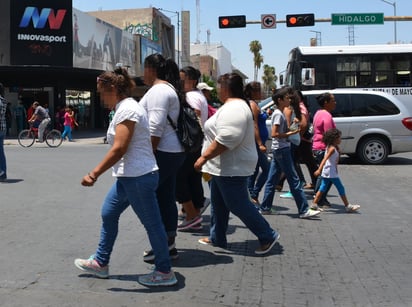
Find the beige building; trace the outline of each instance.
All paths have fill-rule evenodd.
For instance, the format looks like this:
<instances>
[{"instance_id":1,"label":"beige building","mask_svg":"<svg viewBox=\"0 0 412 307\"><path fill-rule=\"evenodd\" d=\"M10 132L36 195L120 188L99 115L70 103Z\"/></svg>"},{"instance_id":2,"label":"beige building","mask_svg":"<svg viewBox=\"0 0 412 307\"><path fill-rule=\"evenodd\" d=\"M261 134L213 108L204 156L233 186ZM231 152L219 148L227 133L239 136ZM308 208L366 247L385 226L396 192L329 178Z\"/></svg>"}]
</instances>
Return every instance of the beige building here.
<instances>
[{"instance_id":1,"label":"beige building","mask_svg":"<svg viewBox=\"0 0 412 307\"><path fill-rule=\"evenodd\" d=\"M217 80L220 75L234 71L240 74L244 79L248 77L232 66L231 55L230 51L221 44L211 43L202 43L190 44L188 40L190 39L190 15L188 11L181 12L181 47L180 45L181 55L177 54L175 44L175 29L171 22L170 18L163 14L160 9L152 8L146 8L144 9L136 9L114 10L86 12L89 14L128 32L141 36L160 46L162 54L166 57L174 58L180 66L191 65L200 70L202 75L210 76L213 80ZM146 55L150 54L151 50L142 46L136 46L136 55L137 59L136 70L137 75L142 75L142 67L139 67L143 62ZM189 58L186 57L185 53L186 47L190 54ZM148 49L146 53L144 49Z\"/></svg>"},{"instance_id":2,"label":"beige building","mask_svg":"<svg viewBox=\"0 0 412 307\"><path fill-rule=\"evenodd\" d=\"M141 76L143 71L141 65L145 57L151 53L160 52L166 57L176 58L175 51L175 27L171 23L170 18L166 16L159 10L155 8L145 8L141 9L132 9L96 11L86 12L90 15L100 19L121 29L129 32L134 35L138 35L149 40L145 43L149 46L136 46L137 66L136 73ZM160 49L156 50L153 44L158 45Z\"/></svg>"}]
</instances>

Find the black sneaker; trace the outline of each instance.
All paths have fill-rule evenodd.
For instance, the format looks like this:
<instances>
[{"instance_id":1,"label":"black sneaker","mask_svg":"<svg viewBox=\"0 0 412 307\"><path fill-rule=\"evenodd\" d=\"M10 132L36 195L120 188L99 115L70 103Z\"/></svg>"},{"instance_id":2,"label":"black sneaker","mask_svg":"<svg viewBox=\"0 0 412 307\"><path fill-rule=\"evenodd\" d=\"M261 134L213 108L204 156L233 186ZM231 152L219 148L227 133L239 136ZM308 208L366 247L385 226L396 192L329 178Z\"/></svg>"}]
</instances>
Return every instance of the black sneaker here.
<instances>
[{"instance_id":1,"label":"black sneaker","mask_svg":"<svg viewBox=\"0 0 412 307\"><path fill-rule=\"evenodd\" d=\"M143 256L143 260L146 262L153 262L155 258L155 256L153 250L148 250L150 251L144 251ZM170 259L174 260L178 258L178 252L176 248L175 247L175 243L169 245L169 253Z\"/></svg>"}]
</instances>

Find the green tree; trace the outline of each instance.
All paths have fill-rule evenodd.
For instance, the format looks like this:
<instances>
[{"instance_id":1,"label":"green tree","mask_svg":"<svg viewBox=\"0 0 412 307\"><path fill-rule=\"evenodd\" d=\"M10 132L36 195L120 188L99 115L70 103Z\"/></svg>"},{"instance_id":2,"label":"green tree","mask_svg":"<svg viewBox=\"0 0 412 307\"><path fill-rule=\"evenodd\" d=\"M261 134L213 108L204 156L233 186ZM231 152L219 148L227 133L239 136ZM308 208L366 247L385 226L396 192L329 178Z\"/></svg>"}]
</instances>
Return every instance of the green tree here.
<instances>
[{"instance_id":1,"label":"green tree","mask_svg":"<svg viewBox=\"0 0 412 307\"><path fill-rule=\"evenodd\" d=\"M253 54L254 66L254 81L257 81L258 70L261 68L261 64L263 63L263 57L261 53L259 52L262 50L262 46L260 42L256 40L252 41L251 41L249 45L250 50Z\"/></svg>"},{"instance_id":2,"label":"green tree","mask_svg":"<svg viewBox=\"0 0 412 307\"><path fill-rule=\"evenodd\" d=\"M263 89L265 93L267 96L271 95L271 92L272 88L276 88L276 85L277 77L275 73L275 68L266 64L263 67L263 73L262 77L263 85Z\"/></svg>"},{"instance_id":3,"label":"green tree","mask_svg":"<svg viewBox=\"0 0 412 307\"><path fill-rule=\"evenodd\" d=\"M217 93L216 87L216 83L210 76L206 75L202 75L202 82L204 82L208 84L210 86L214 88L211 92L211 97L212 101L219 105L223 104L222 103L219 99Z\"/></svg>"}]
</instances>

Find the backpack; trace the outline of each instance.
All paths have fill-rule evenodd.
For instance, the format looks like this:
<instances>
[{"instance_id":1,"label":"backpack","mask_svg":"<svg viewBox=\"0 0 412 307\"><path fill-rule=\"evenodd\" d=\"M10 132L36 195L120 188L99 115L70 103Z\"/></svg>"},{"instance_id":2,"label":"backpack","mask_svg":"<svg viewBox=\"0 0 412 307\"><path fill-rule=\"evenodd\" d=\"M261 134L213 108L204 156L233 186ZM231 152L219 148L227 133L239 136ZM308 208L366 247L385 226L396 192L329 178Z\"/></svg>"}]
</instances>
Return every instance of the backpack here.
<instances>
[{"instance_id":1,"label":"backpack","mask_svg":"<svg viewBox=\"0 0 412 307\"><path fill-rule=\"evenodd\" d=\"M180 104L180 109L177 124L173 123L169 115L167 117L168 121L176 132L179 140L186 152L192 153L200 150L203 144L204 134L198 117L193 108L185 102Z\"/></svg>"}]
</instances>

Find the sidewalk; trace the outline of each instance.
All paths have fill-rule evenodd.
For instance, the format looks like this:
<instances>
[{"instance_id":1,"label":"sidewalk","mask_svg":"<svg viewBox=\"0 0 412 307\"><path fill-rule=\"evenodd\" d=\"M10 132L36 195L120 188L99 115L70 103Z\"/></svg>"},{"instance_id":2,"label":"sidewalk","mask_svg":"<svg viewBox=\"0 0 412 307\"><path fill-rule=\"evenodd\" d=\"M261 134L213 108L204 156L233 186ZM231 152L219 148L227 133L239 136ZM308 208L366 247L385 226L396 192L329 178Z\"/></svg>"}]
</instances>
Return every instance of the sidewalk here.
<instances>
[{"instance_id":1,"label":"sidewalk","mask_svg":"<svg viewBox=\"0 0 412 307\"><path fill-rule=\"evenodd\" d=\"M72 132L74 142L70 142L64 141L62 145L91 144L104 144L103 140L106 134L106 130L100 129L96 129L92 130L84 130L76 131ZM7 137L4 141L4 145L19 145L18 141L16 136L12 137Z\"/></svg>"}]
</instances>

